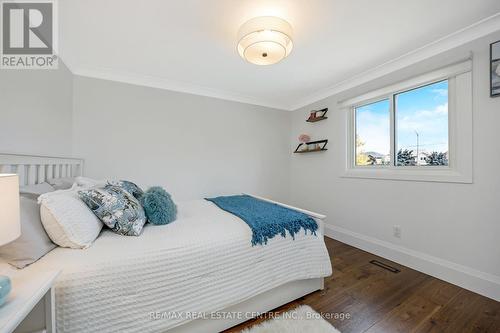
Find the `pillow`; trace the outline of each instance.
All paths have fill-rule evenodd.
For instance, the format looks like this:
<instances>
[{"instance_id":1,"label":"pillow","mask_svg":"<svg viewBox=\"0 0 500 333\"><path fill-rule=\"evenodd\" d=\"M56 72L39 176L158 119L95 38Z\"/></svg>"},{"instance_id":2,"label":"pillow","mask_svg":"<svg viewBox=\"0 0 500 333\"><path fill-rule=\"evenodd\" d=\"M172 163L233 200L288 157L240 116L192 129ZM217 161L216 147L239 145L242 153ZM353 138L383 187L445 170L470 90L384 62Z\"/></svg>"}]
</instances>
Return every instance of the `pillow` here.
<instances>
[{"instance_id":1,"label":"pillow","mask_svg":"<svg viewBox=\"0 0 500 333\"><path fill-rule=\"evenodd\" d=\"M52 192L41 195L38 200L41 205L40 210L41 219L44 227L51 240L59 246L78 249L89 247L98 236L102 228L102 224L98 219L79 198L78 191L80 188L75 185L71 189Z\"/></svg>"},{"instance_id":2,"label":"pillow","mask_svg":"<svg viewBox=\"0 0 500 333\"><path fill-rule=\"evenodd\" d=\"M75 178L75 183L79 186L88 188L89 187L100 186L98 187L103 187L108 183L104 180L98 180L90 178L79 176Z\"/></svg>"},{"instance_id":3,"label":"pillow","mask_svg":"<svg viewBox=\"0 0 500 333\"><path fill-rule=\"evenodd\" d=\"M121 188L125 191L132 195L137 199L140 200L141 197L144 193L142 189L134 183L129 181L121 180L117 181L113 181L107 183L113 186L117 186Z\"/></svg>"},{"instance_id":4,"label":"pillow","mask_svg":"<svg viewBox=\"0 0 500 333\"><path fill-rule=\"evenodd\" d=\"M75 178L71 177L65 177L63 178L55 178L47 179L47 182L57 190L63 190L70 189L73 185L75 182Z\"/></svg>"},{"instance_id":5,"label":"pillow","mask_svg":"<svg viewBox=\"0 0 500 333\"><path fill-rule=\"evenodd\" d=\"M176 219L177 209L176 205L172 200L170 194L166 192L163 188L159 187L151 187L142 195L141 199L141 203L145 211L148 221L153 224L158 225L168 224Z\"/></svg>"},{"instance_id":6,"label":"pillow","mask_svg":"<svg viewBox=\"0 0 500 333\"><path fill-rule=\"evenodd\" d=\"M79 195L82 200L94 213L103 223L117 233L122 235L135 236L139 236L146 221L144 210L137 199L132 195L120 187L111 185L107 185L103 188L96 188L79 191Z\"/></svg>"},{"instance_id":7,"label":"pillow","mask_svg":"<svg viewBox=\"0 0 500 333\"><path fill-rule=\"evenodd\" d=\"M36 261L56 247L51 241L44 229L40 217L40 208L35 198L31 198L21 195L20 200L20 210L21 236L12 242L0 247L0 256L6 260L10 264L18 268L22 268Z\"/></svg>"},{"instance_id":8,"label":"pillow","mask_svg":"<svg viewBox=\"0 0 500 333\"><path fill-rule=\"evenodd\" d=\"M43 183L31 185L24 186L20 186L20 194L23 195L30 195L38 197L38 195L54 191L55 189L54 187L49 184L45 182L43 182Z\"/></svg>"}]
</instances>

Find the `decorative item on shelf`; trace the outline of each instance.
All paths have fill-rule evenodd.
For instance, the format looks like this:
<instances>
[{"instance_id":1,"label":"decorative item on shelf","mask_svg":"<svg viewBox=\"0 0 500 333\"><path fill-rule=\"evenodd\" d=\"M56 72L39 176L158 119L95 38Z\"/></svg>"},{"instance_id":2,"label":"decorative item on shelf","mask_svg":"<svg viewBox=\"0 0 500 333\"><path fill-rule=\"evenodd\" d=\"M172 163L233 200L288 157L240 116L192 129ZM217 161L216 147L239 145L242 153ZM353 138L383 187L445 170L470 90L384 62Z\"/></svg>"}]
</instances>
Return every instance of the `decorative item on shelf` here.
<instances>
[{"instance_id":1,"label":"decorative item on shelf","mask_svg":"<svg viewBox=\"0 0 500 333\"><path fill-rule=\"evenodd\" d=\"M327 150L326 146L328 142L328 138L323 140L314 141L308 142L301 142L297 147L294 153L305 153L314 152L325 151ZM305 145L308 148L304 148Z\"/></svg>"},{"instance_id":2,"label":"decorative item on shelf","mask_svg":"<svg viewBox=\"0 0 500 333\"><path fill-rule=\"evenodd\" d=\"M307 134L301 134L298 139L301 144L298 145L301 146L302 146L302 150L305 151L309 150L309 145L308 147L307 142L311 141L311 137Z\"/></svg>"},{"instance_id":3,"label":"decorative item on shelf","mask_svg":"<svg viewBox=\"0 0 500 333\"><path fill-rule=\"evenodd\" d=\"M490 97L496 97L500 96L500 41L490 44Z\"/></svg>"},{"instance_id":4,"label":"decorative item on shelf","mask_svg":"<svg viewBox=\"0 0 500 333\"><path fill-rule=\"evenodd\" d=\"M13 241L21 235L20 218L19 183L18 176L14 174L0 174L0 246L4 245ZM3 305L6 300L11 289L11 283L9 277L0 275L0 306Z\"/></svg>"},{"instance_id":5,"label":"decorative item on shelf","mask_svg":"<svg viewBox=\"0 0 500 333\"><path fill-rule=\"evenodd\" d=\"M318 110L314 110L310 112L310 114L309 118L305 121L310 122L315 122L328 119L328 117L326 117L326 113L328 112L328 108L323 108L325 109Z\"/></svg>"},{"instance_id":6,"label":"decorative item on shelf","mask_svg":"<svg viewBox=\"0 0 500 333\"><path fill-rule=\"evenodd\" d=\"M316 113L315 111L311 111L308 119L306 120L309 122L313 122L317 117L316 118Z\"/></svg>"}]
</instances>

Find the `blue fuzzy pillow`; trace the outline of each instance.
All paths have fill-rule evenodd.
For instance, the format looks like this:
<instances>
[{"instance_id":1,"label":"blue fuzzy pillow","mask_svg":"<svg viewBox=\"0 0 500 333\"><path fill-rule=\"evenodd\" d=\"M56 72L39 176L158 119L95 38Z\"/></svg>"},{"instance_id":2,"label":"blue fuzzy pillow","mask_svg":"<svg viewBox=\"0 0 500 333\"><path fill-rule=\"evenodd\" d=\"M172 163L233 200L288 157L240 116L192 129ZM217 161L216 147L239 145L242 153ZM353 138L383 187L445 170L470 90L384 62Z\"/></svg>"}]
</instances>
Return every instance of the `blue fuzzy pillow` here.
<instances>
[{"instance_id":1,"label":"blue fuzzy pillow","mask_svg":"<svg viewBox=\"0 0 500 333\"><path fill-rule=\"evenodd\" d=\"M158 225L162 225L170 223L176 219L177 212L177 208L175 204L172 200L170 194L160 187L151 187L142 195L140 200L143 207L145 211L148 221L153 224Z\"/></svg>"}]
</instances>

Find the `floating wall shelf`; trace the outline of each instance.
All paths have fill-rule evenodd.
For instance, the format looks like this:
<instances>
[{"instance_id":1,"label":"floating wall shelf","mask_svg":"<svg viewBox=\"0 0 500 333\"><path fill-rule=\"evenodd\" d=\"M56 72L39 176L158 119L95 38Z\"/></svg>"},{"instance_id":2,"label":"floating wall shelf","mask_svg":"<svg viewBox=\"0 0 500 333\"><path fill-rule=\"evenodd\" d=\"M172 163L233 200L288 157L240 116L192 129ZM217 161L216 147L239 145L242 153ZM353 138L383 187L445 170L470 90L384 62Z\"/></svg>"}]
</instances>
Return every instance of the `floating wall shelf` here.
<instances>
[{"instance_id":1,"label":"floating wall shelf","mask_svg":"<svg viewBox=\"0 0 500 333\"><path fill-rule=\"evenodd\" d=\"M326 146L328 142L327 138L326 140L313 141L305 143L300 143L297 147L294 153L310 153L314 152L325 151L327 150ZM299 149L305 145L308 147L313 146L318 146L317 148L305 149Z\"/></svg>"},{"instance_id":2,"label":"floating wall shelf","mask_svg":"<svg viewBox=\"0 0 500 333\"><path fill-rule=\"evenodd\" d=\"M307 122L311 122L311 123L320 121L328 119L328 117L326 117L326 113L328 112L328 108L323 108L325 109L311 111L310 113L310 117L305 121ZM317 114L320 113L319 115Z\"/></svg>"}]
</instances>

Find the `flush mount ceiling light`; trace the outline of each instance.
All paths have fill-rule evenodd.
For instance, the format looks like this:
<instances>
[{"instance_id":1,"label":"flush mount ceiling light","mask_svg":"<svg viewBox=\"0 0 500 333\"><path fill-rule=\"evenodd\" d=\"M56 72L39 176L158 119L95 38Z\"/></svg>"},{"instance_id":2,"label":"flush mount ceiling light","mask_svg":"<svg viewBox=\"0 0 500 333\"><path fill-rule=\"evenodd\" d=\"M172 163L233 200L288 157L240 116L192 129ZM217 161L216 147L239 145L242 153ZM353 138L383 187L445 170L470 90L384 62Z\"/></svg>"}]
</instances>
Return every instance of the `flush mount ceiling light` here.
<instances>
[{"instance_id":1,"label":"flush mount ceiling light","mask_svg":"<svg viewBox=\"0 0 500 333\"><path fill-rule=\"evenodd\" d=\"M261 17L256 17L244 23L241 27L238 33L238 51L241 57L250 62L257 65L269 65L277 63L289 55L293 47L292 36L292 26L286 21L278 17L266 16Z\"/></svg>"}]
</instances>

